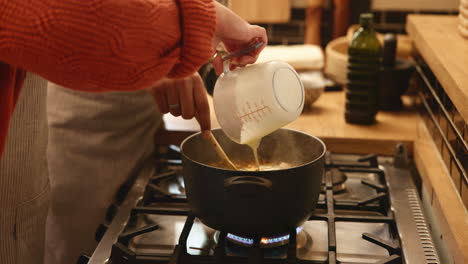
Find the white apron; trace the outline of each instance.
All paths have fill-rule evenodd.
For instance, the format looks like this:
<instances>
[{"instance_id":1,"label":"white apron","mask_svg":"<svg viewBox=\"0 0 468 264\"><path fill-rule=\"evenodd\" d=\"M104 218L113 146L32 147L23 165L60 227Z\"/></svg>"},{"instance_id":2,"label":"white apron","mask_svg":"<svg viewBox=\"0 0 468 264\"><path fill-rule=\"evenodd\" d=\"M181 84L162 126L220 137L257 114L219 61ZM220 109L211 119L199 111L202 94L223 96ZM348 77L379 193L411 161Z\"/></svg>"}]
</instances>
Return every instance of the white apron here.
<instances>
[{"instance_id":1,"label":"white apron","mask_svg":"<svg viewBox=\"0 0 468 264\"><path fill-rule=\"evenodd\" d=\"M48 92L48 101L49 144L48 153L52 198L47 224L45 264L62 264L75 263L80 254L91 254L96 245L94 234L99 224L104 222L105 211L115 198L115 193L139 163L146 159L153 151L154 134L161 121L161 117L157 110L154 100L148 91L96 94L73 91L49 83Z\"/></svg>"}]
</instances>

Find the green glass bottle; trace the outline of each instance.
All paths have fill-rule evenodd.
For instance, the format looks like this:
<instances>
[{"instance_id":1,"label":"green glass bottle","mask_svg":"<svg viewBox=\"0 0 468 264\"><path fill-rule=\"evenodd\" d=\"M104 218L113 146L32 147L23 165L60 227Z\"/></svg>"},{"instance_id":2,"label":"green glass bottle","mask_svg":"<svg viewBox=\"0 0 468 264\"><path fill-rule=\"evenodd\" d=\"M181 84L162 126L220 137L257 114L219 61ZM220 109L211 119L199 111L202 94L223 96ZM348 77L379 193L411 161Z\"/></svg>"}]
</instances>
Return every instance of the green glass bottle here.
<instances>
[{"instance_id":1,"label":"green glass bottle","mask_svg":"<svg viewBox=\"0 0 468 264\"><path fill-rule=\"evenodd\" d=\"M350 123L370 125L375 122L375 117L378 110L378 82L379 72L381 65L381 47L373 27L373 15L368 13L360 14L360 27L355 33L352 38L348 51L349 56L348 61L348 71L347 78L345 116L346 122Z\"/></svg>"}]
</instances>

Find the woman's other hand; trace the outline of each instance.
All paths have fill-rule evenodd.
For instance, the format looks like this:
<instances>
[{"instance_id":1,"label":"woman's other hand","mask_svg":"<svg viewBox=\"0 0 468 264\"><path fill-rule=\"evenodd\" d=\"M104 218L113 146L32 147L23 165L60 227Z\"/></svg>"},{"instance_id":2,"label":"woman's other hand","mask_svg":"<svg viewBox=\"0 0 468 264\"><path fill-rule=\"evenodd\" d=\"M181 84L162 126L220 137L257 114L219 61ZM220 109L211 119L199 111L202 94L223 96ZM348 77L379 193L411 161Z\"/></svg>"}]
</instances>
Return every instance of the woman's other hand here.
<instances>
[{"instance_id":1,"label":"woman's other hand","mask_svg":"<svg viewBox=\"0 0 468 264\"><path fill-rule=\"evenodd\" d=\"M255 43L264 42L263 46L245 55L231 59L231 69L237 66L244 66L247 64L255 63L260 53L267 44L268 40L266 30L260 26L251 25L237 15L229 9L218 3L216 3L216 13L217 19L216 33L213 42L213 47L216 48L221 41L223 43L228 52L234 52ZM223 70L223 63L221 58L218 55L213 62L213 65L217 74L221 74Z\"/></svg>"},{"instance_id":2,"label":"woman's other hand","mask_svg":"<svg viewBox=\"0 0 468 264\"><path fill-rule=\"evenodd\" d=\"M210 112L207 96L207 93L202 80L199 74L196 73L191 76L181 79L164 79L158 82L152 89L153 95L161 113L170 113L175 116L181 116L185 119L191 119L195 117L200 125L201 130L204 136L206 137L211 129Z\"/></svg>"}]
</instances>

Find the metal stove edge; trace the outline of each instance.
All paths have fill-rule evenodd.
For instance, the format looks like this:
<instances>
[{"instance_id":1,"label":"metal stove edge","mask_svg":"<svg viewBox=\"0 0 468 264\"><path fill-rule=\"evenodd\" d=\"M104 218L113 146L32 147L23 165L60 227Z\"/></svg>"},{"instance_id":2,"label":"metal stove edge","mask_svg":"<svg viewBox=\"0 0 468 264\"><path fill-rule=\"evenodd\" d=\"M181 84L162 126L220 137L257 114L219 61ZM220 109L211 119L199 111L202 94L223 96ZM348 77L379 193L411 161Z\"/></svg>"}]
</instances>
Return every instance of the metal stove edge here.
<instances>
[{"instance_id":1,"label":"metal stove edge","mask_svg":"<svg viewBox=\"0 0 468 264\"><path fill-rule=\"evenodd\" d=\"M406 154L402 145L398 145L396 151L394 166L382 165L379 167L386 172L387 178L387 185L389 192L391 203L391 208L395 218L402 248L405 264L439 264L441 263L432 238L421 203L417 189L410 172L407 168L407 161Z\"/></svg>"},{"instance_id":2,"label":"metal stove edge","mask_svg":"<svg viewBox=\"0 0 468 264\"><path fill-rule=\"evenodd\" d=\"M142 168L137 169L133 184L128 191L125 198L120 205L118 211L108 227L107 227L103 236L100 240L90 259L83 263L92 264L104 264L108 262L111 252L113 246L117 241L121 233L122 233L129 218L132 210L142 198L146 187L150 179L154 172L154 163L153 161L154 157L149 158L141 167Z\"/></svg>"}]
</instances>

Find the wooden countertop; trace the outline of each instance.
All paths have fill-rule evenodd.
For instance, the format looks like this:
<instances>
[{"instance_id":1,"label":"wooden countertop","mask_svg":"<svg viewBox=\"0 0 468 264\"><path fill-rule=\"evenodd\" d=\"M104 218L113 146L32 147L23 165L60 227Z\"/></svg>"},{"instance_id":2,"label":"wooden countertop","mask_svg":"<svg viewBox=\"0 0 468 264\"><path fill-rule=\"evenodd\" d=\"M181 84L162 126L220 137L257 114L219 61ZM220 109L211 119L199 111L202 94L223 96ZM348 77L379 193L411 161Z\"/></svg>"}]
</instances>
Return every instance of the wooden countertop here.
<instances>
[{"instance_id":1,"label":"wooden countertop","mask_svg":"<svg viewBox=\"0 0 468 264\"><path fill-rule=\"evenodd\" d=\"M377 116L377 123L370 126L355 125L346 123L344 119L344 92L325 92L313 106L311 111L303 114L295 121L288 125L287 128L298 130L308 133L323 139L330 150L337 152L373 153L389 155L393 154L394 147L397 142L404 142L412 151L412 146L411 142L417 138L417 130L415 124L420 118L415 108L411 107L409 100L405 100L406 106L401 112L380 112ZM180 118L176 118L169 115L165 115L166 129L172 131L176 131L192 133L200 128L195 120L184 120ZM213 128L219 127L212 108L212 124ZM177 139L185 137L187 133L182 133Z\"/></svg>"},{"instance_id":2,"label":"wooden countertop","mask_svg":"<svg viewBox=\"0 0 468 264\"><path fill-rule=\"evenodd\" d=\"M464 119L468 121L468 39L464 39L459 33L457 28L459 21L457 16L439 15L409 15L406 29L413 40L416 47L437 78Z\"/></svg>"},{"instance_id":3,"label":"wooden countertop","mask_svg":"<svg viewBox=\"0 0 468 264\"><path fill-rule=\"evenodd\" d=\"M417 130L414 124L420 119L416 109L411 106L410 100L405 100L406 106L402 111L396 112L379 112L377 115L377 122L371 126L350 124L345 122L344 115L345 96L343 92L325 92L314 105L311 111L303 114L295 121L285 127L309 133L323 139L329 149L336 152L372 153L391 155L393 154L395 145L399 142L405 143L411 150L412 146L411 143L417 136Z\"/></svg>"}]
</instances>

